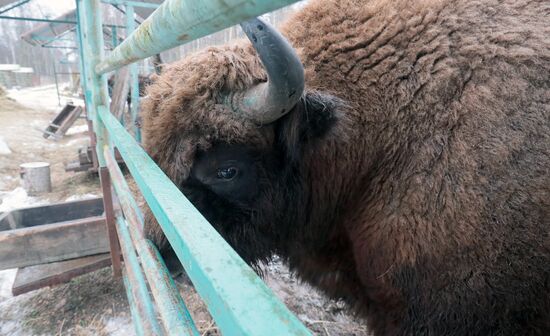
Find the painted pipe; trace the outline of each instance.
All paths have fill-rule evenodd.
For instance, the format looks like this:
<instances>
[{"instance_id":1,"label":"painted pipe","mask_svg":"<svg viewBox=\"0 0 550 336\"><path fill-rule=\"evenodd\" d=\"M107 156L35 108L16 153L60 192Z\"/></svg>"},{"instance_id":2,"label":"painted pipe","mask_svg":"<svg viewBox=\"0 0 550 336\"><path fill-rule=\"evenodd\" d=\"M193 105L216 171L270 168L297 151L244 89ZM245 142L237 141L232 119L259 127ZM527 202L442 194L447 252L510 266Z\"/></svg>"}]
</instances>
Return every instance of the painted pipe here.
<instances>
[{"instance_id":1,"label":"painted pipe","mask_svg":"<svg viewBox=\"0 0 550 336\"><path fill-rule=\"evenodd\" d=\"M81 45L83 48L83 55L86 66L86 90L85 94L86 98L86 111L93 122L94 132L96 135L96 150L99 166L105 166L102 149L107 137L104 126L98 122L97 109L100 105L108 105L109 101L106 76L96 74L93 70L98 63L104 58L104 40L103 36L101 4L99 0L77 0L77 15L82 35ZM82 4L78 5L79 1Z\"/></svg>"},{"instance_id":2,"label":"painted pipe","mask_svg":"<svg viewBox=\"0 0 550 336\"><path fill-rule=\"evenodd\" d=\"M132 242L129 234L124 230L125 222L121 217L117 217L116 222L119 239L123 256L128 281L131 285L131 296L137 307L138 318L143 326L144 333L147 335L163 335L160 325L156 316L155 310L137 257L135 251L132 246Z\"/></svg>"},{"instance_id":3,"label":"painted pipe","mask_svg":"<svg viewBox=\"0 0 550 336\"><path fill-rule=\"evenodd\" d=\"M158 251L151 242L148 244L142 237L133 241L139 254L144 272L146 276L162 322L167 335L196 336L200 335L192 320L191 316L186 307ZM130 230L123 219L119 218L118 224L119 234L126 237L130 236Z\"/></svg>"},{"instance_id":4,"label":"painted pipe","mask_svg":"<svg viewBox=\"0 0 550 336\"><path fill-rule=\"evenodd\" d=\"M126 272L125 270L122 275L125 290L129 304L132 319L134 328L137 336L144 336L144 328L143 321L140 317L137 306L137 304L134 299L133 294L133 289L132 285L128 279Z\"/></svg>"},{"instance_id":5,"label":"painted pipe","mask_svg":"<svg viewBox=\"0 0 550 336\"><path fill-rule=\"evenodd\" d=\"M144 216L133 196L113 154L111 148L104 146L104 153L107 169L108 167L111 178L111 182L115 190L119 202L123 210L125 216L131 223L135 223L136 227L141 231L143 231Z\"/></svg>"},{"instance_id":6,"label":"painted pipe","mask_svg":"<svg viewBox=\"0 0 550 336\"><path fill-rule=\"evenodd\" d=\"M0 8L0 14L3 14L13 9L21 6L24 4L29 2L31 0L22 0L10 6L8 5L4 7Z\"/></svg>"},{"instance_id":7,"label":"painted pipe","mask_svg":"<svg viewBox=\"0 0 550 336\"><path fill-rule=\"evenodd\" d=\"M198 336L199 333L184 302L179 293L174 283L164 262L155 246L143 237L143 217L137 207L129 188L115 159L109 148L105 147L104 154L107 166L110 172L112 183L118 196L119 201L127 222L128 226L118 226L120 234L126 236L129 234L136 249L139 255L144 272L152 292L165 331L170 335L188 335Z\"/></svg>"},{"instance_id":8,"label":"painted pipe","mask_svg":"<svg viewBox=\"0 0 550 336\"><path fill-rule=\"evenodd\" d=\"M138 119L139 103L139 87L138 68L138 64L134 63L129 65L130 79L130 91L131 101L130 108L131 124L130 126L134 133L134 137L139 144L141 141L141 133L137 123ZM126 23L127 33L135 31L135 27L134 8L132 5L126 5Z\"/></svg>"},{"instance_id":9,"label":"painted pipe","mask_svg":"<svg viewBox=\"0 0 550 336\"><path fill-rule=\"evenodd\" d=\"M107 129L113 144L119 151L133 177L179 259L200 295L207 304L210 312L223 334L230 335L268 335L272 336L303 335L312 335L305 326L288 309L218 233L135 141L104 105L98 109L100 119Z\"/></svg>"},{"instance_id":10,"label":"painted pipe","mask_svg":"<svg viewBox=\"0 0 550 336\"><path fill-rule=\"evenodd\" d=\"M97 73L102 74L156 54L169 49L216 32L242 22L293 3L298 0L167 0L157 9L120 45L105 59L95 67Z\"/></svg>"}]
</instances>

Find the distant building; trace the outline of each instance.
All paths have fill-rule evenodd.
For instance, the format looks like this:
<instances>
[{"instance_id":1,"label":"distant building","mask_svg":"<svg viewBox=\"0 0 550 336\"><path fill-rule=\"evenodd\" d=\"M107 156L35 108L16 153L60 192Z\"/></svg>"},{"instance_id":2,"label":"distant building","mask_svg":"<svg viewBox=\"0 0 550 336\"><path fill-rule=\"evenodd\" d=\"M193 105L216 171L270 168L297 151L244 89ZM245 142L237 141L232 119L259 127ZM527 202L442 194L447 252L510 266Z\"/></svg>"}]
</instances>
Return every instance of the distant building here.
<instances>
[{"instance_id":1,"label":"distant building","mask_svg":"<svg viewBox=\"0 0 550 336\"><path fill-rule=\"evenodd\" d=\"M0 64L0 85L6 88L21 87L29 87L34 85L34 72L33 68L27 67L22 67L17 64Z\"/></svg>"},{"instance_id":2,"label":"distant building","mask_svg":"<svg viewBox=\"0 0 550 336\"><path fill-rule=\"evenodd\" d=\"M0 85L4 86L6 88L12 88L12 87L17 85L15 75L13 71L19 70L21 68L20 65L16 64L0 64Z\"/></svg>"}]
</instances>

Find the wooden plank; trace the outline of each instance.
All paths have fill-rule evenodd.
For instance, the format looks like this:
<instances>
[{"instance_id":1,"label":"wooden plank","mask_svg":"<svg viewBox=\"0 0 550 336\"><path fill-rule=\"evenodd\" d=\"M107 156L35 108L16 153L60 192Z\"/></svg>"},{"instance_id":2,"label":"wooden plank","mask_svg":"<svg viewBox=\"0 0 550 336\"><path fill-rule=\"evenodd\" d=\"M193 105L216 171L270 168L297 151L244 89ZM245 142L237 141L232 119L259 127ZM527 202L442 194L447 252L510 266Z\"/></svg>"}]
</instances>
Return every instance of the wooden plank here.
<instances>
[{"instance_id":1,"label":"wooden plank","mask_svg":"<svg viewBox=\"0 0 550 336\"><path fill-rule=\"evenodd\" d=\"M72 110L68 113L67 117L62 121L56 133L59 136L64 136L67 131L74 123L78 118L81 114L83 110L82 107L78 106L73 106Z\"/></svg>"},{"instance_id":2,"label":"wooden plank","mask_svg":"<svg viewBox=\"0 0 550 336\"><path fill-rule=\"evenodd\" d=\"M78 150L78 159L81 165L92 164L93 164L93 151L91 147L89 146L85 146L87 147L80 147Z\"/></svg>"},{"instance_id":3,"label":"wooden plank","mask_svg":"<svg viewBox=\"0 0 550 336\"><path fill-rule=\"evenodd\" d=\"M129 71L128 67L124 67L119 69L114 77L114 83L110 105L110 109L117 119L117 120L121 120L122 115L123 117L125 107L126 107L128 95L130 90Z\"/></svg>"},{"instance_id":4,"label":"wooden plank","mask_svg":"<svg viewBox=\"0 0 550 336\"><path fill-rule=\"evenodd\" d=\"M56 137L56 134L54 134L58 131L51 125L60 125L62 121L63 121L70 111L70 110L75 106L70 104L66 104L63 108L56 116L51 122L47 128L43 131L43 137L45 138L49 138L47 137L52 136Z\"/></svg>"},{"instance_id":5,"label":"wooden plank","mask_svg":"<svg viewBox=\"0 0 550 336\"><path fill-rule=\"evenodd\" d=\"M52 121L51 124L53 124L60 125L63 120L74 106L75 105L70 104L66 104L62 109L56 116Z\"/></svg>"},{"instance_id":6,"label":"wooden plank","mask_svg":"<svg viewBox=\"0 0 550 336\"><path fill-rule=\"evenodd\" d=\"M9 211L7 212L0 212L0 231L10 229L11 221L12 219L7 216L11 216L11 212Z\"/></svg>"},{"instance_id":7,"label":"wooden plank","mask_svg":"<svg viewBox=\"0 0 550 336\"><path fill-rule=\"evenodd\" d=\"M0 231L14 229L18 228L17 227L17 222L16 218L19 217L15 212L10 211L0 215Z\"/></svg>"},{"instance_id":8,"label":"wooden plank","mask_svg":"<svg viewBox=\"0 0 550 336\"><path fill-rule=\"evenodd\" d=\"M37 129L40 131L44 133L43 136L44 138L48 138L50 136L56 139L57 141L58 137L55 133L50 132L46 129L47 130L43 130Z\"/></svg>"},{"instance_id":9,"label":"wooden plank","mask_svg":"<svg viewBox=\"0 0 550 336\"><path fill-rule=\"evenodd\" d=\"M108 253L107 253L57 262L20 268L18 269L12 289L12 294L15 296L48 286L53 286L68 282L73 278L102 268L107 267L112 263Z\"/></svg>"},{"instance_id":10,"label":"wooden plank","mask_svg":"<svg viewBox=\"0 0 550 336\"><path fill-rule=\"evenodd\" d=\"M12 214L21 216L18 219L17 228L21 228L39 225L70 221L85 218L100 216L103 214L103 207L102 198L97 198L58 203L41 206L25 208L12 211Z\"/></svg>"},{"instance_id":11,"label":"wooden plank","mask_svg":"<svg viewBox=\"0 0 550 336\"><path fill-rule=\"evenodd\" d=\"M81 106L76 106L71 103L64 105L62 110L58 113L45 130L43 130L43 136L47 139L50 135L57 139L61 138L66 132L74 123L79 117L82 113L83 109Z\"/></svg>"},{"instance_id":12,"label":"wooden plank","mask_svg":"<svg viewBox=\"0 0 550 336\"><path fill-rule=\"evenodd\" d=\"M88 132L90 139L90 145L92 149L92 154L93 170L96 172L99 166L98 159L96 153L96 146L97 142L96 139L96 135L94 131L92 119L87 121L88 128Z\"/></svg>"},{"instance_id":13,"label":"wooden plank","mask_svg":"<svg viewBox=\"0 0 550 336\"><path fill-rule=\"evenodd\" d=\"M105 221L109 239L110 251L112 262L114 276L118 278L122 275L121 270L121 263L120 258L121 254L119 242L114 220L113 200L111 192L111 185L109 172L106 167L99 167L100 179L103 195L103 203L105 211Z\"/></svg>"},{"instance_id":14,"label":"wooden plank","mask_svg":"<svg viewBox=\"0 0 550 336\"><path fill-rule=\"evenodd\" d=\"M6 213L0 217L0 231L15 229L19 229L33 226L63 222L85 218L99 216L103 215L103 207L102 198L94 198L92 199L82 200L67 202L31 207L17 209Z\"/></svg>"},{"instance_id":15,"label":"wooden plank","mask_svg":"<svg viewBox=\"0 0 550 336\"><path fill-rule=\"evenodd\" d=\"M82 165L79 161L72 161L74 162L70 162L65 165L65 171L67 172L71 171L76 172L80 172L84 171L93 170L93 164L86 164Z\"/></svg>"},{"instance_id":16,"label":"wooden plank","mask_svg":"<svg viewBox=\"0 0 550 336\"><path fill-rule=\"evenodd\" d=\"M26 228L0 232L0 270L34 265L59 261L107 252L109 251L109 243L106 230L104 217L97 216L88 218L66 222L42 225Z\"/></svg>"}]
</instances>

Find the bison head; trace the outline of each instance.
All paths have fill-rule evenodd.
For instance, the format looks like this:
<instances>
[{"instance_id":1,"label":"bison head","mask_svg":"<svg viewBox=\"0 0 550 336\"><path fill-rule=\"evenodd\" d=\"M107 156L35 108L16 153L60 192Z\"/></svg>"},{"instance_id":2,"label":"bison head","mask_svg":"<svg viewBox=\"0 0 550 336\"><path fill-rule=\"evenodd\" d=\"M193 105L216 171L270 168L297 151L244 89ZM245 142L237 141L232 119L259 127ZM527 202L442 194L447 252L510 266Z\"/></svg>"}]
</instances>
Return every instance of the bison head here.
<instances>
[{"instance_id":1,"label":"bison head","mask_svg":"<svg viewBox=\"0 0 550 336\"><path fill-rule=\"evenodd\" d=\"M271 27L257 18L242 25L252 44L244 43L201 51L165 68L164 72L148 89L148 97L143 104L144 116L144 146L154 160L242 257L251 264L266 260L275 253L284 257L302 244L316 244L315 239L323 236L323 228L310 229L304 224L316 220L313 215L311 169L322 169L322 163L317 167L314 147L320 138L331 132L339 117L340 102L335 97L310 90L304 90L304 70L298 57L287 41ZM149 223L145 228L160 246L165 242L157 225Z\"/></svg>"}]
</instances>

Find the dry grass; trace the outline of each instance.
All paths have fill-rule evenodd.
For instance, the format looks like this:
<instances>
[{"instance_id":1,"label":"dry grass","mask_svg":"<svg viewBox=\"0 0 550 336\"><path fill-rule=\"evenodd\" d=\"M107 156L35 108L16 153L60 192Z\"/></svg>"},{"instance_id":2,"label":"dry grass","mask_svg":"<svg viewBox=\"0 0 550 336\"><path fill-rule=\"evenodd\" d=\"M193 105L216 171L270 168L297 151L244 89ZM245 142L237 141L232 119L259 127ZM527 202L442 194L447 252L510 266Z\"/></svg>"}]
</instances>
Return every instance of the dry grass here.
<instances>
[{"instance_id":1,"label":"dry grass","mask_svg":"<svg viewBox=\"0 0 550 336\"><path fill-rule=\"evenodd\" d=\"M27 302L27 312L24 318L24 324L25 328L35 334L64 335L106 335L106 323L109 318L123 314L128 314L128 305L123 286L121 281L112 277L112 272L109 267L74 279L69 283L49 289L42 289L39 294Z\"/></svg>"}]
</instances>

